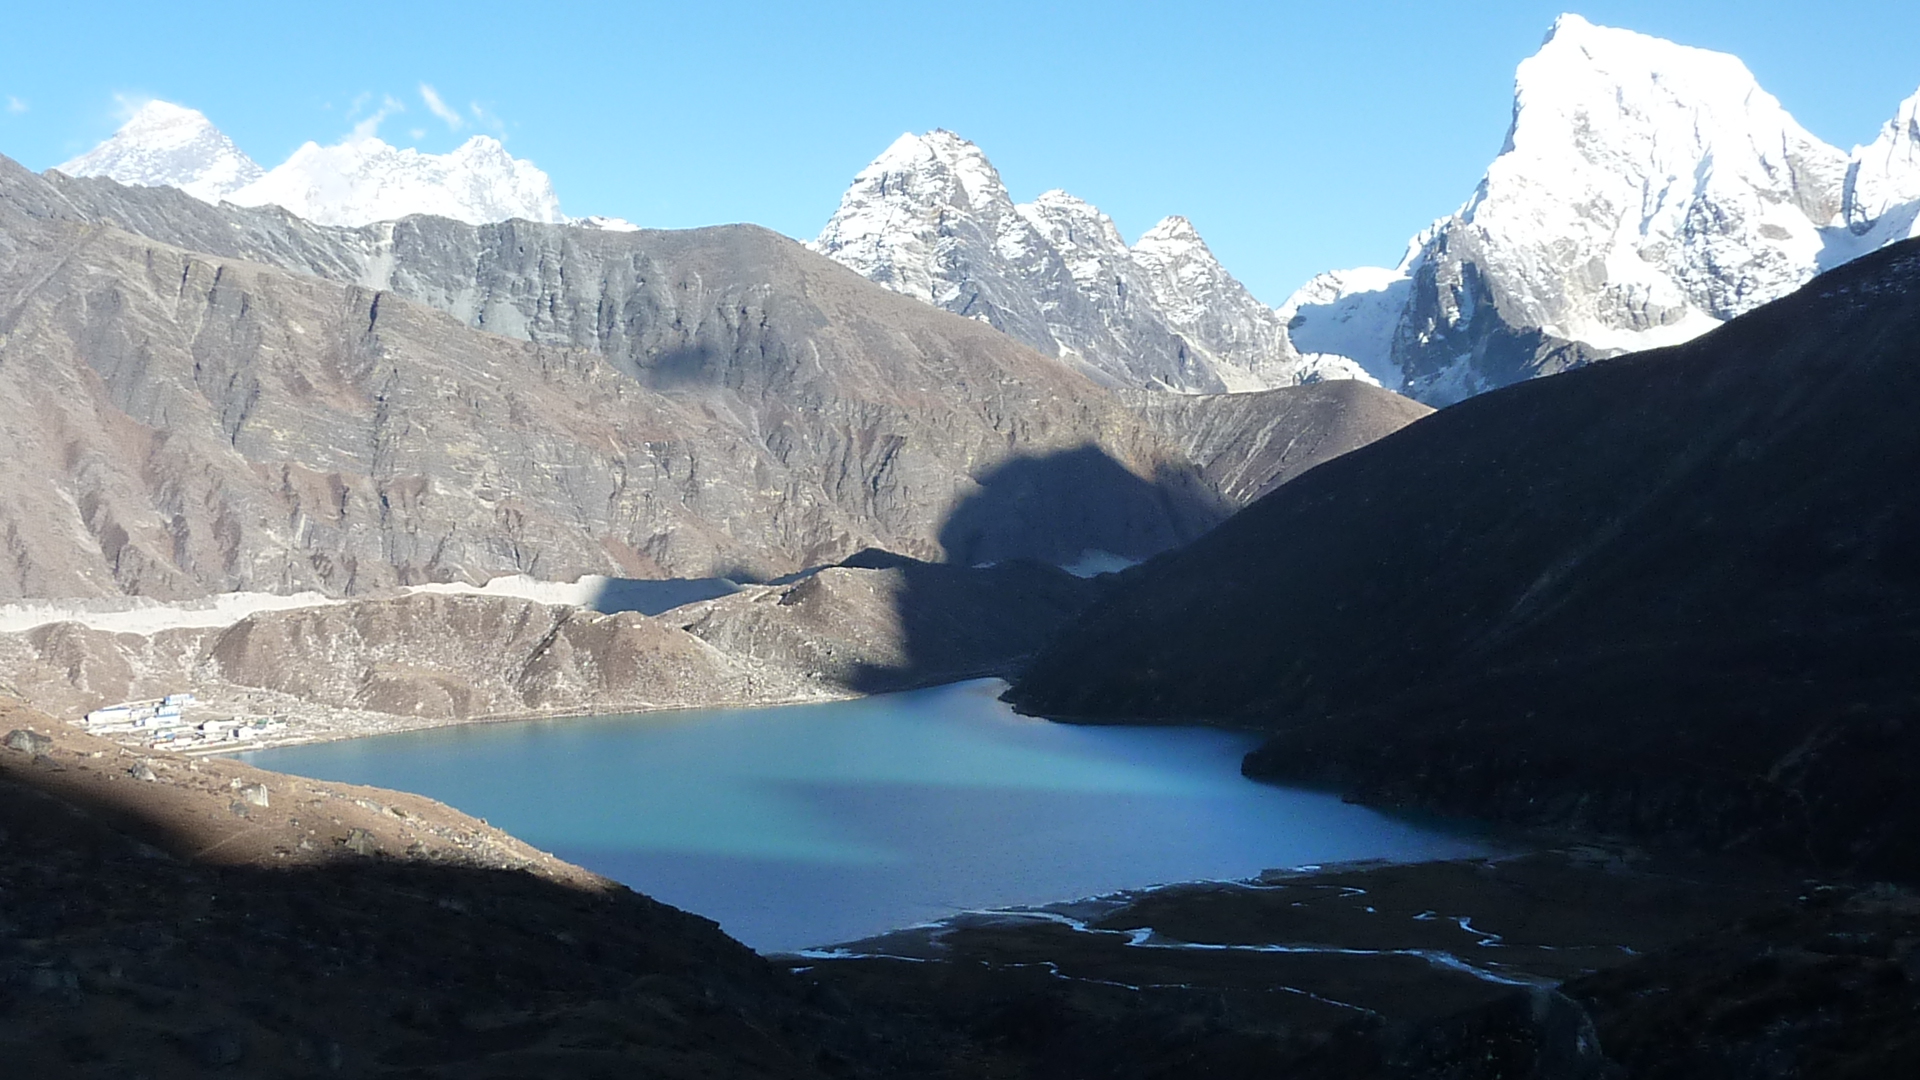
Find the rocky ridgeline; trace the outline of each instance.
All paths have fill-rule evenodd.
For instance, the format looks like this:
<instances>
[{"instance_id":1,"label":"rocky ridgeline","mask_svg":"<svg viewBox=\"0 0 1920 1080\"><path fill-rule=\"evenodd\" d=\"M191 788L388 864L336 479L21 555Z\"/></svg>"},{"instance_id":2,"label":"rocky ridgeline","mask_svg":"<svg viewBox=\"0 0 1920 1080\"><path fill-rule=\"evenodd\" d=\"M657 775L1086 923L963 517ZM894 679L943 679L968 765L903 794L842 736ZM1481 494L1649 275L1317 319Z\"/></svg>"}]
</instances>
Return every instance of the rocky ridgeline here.
<instances>
[{"instance_id":1,"label":"rocky ridgeline","mask_svg":"<svg viewBox=\"0 0 1920 1080\"><path fill-rule=\"evenodd\" d=\"M19 297L0 351L0 375L20 465L0 481L0 510L11 551L0 595L56 597L130 593L172 599L238 590L364 594L396 584L485 580L495 575L767 578L837 561L867 546L972 564L1022 556L1067 563L1091 548L1140 558L1199 535L1234 506L1158 429L1086 378L988 328L894 295L770 232L745 226L677 233L622 232L520 222L481 226L423 217L360 229L324 229L277 211L212 206L172 190L32 174L0 162L0 292Z\"/></svg>"},{"instance_id":2,"label":"rocky ridgeline","mask_svg":"<svg viewBox=\"0 0 1920 1080\"><path fill-rule=\"evenodd\" d=\"M635 612L608 613L499 596L424 594L255 613L228 625L121 634L66 621L0 635L0 665L11 691L52 714L73 720L105 704L152 699L190 687L198 699L191 720L272 720L274 728L248 746L296 743L496 718L775 704L836 698L988 675L1006 676L1104 587L1040 563L1018 562L987 569L950 568L872 552L845 566L824 568L785 585L754 586L651 616ZM116 736L131 744L222 750L230 743L155 741L156 732L136 728Z\"/></svg>"},{"instance_id":3,"label":"rocky ridgeline","mask_svg":"<svg viewBox=\"0 0 1920 1080\"><path fill-rule=\"evenodd\" d=\"M993 326L1046 354L1061 357L1111 385L1204 393L1263 389L1328 379L1371 378L1350 362L1302 358L1288 344L1283 320L1256 299L1219 264L1191 224L1183 218L1167 217L1129 247L1111 219L1086 202L1057 189L1017 205L980 147L946 130L904 135L858 175L812 247L889 289Z\"/></svg>"}]
</instances>

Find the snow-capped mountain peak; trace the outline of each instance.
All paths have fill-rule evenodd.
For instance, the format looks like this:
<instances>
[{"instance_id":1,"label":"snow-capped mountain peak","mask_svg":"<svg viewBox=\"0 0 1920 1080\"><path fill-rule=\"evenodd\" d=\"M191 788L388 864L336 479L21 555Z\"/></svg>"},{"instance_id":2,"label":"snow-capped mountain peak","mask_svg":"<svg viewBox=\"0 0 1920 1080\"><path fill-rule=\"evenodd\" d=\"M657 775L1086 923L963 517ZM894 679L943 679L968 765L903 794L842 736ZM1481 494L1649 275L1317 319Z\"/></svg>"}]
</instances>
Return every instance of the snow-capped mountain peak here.
<instances>
[{"instance_id":1,"label":"snow-capped mountain peak","mask_svg":"<svg viewBox=\"0 0 1920 1080\"><path fill-rule=\"evenodd\" d=\"M1845 156L1806 132L1757 82L1740 59L1564 15L1537 54L1518 65L1514 118L1507 146L1460 217L1462 226L1525 272L1515 298L1548 334L1605 348L1635 348L1698 332L1690 314L1720 321L1790 291L1806 280L1821 244L1819 231L1840 210L1834 195L1845 169Z\"/></svg>"},{"instance_id":2,"label":"snow-capped mountain peak","mask_svg":"<svg viewBox=\"0 0 1920 1080\"><path fill-rule=\"evenodd\" d=\"M76 177L104 177L130 186L174 186L204 201L215 202L261 177L265 172L198 111L155 99L142 105L111 137L86 153L56 166L57 171Z\"/></svg>"},{"instance_id":3,"label":"snow-capped mountain peak","mask_svg":"<svg viewBox=\"0 0 1920 1080\"><path fill-rule=\"evenodd\" d=\"M1916 234L1915 210L1920 210L1920 90L1900 104L1893 119L1887 123L1873 143L1853 149L1843 190L1843 213L1848 230L1859 237L1874 232L1883 233L1881 243Z\"/></svg>"},{"instance_id":4,"label":"snow-capped mountain peak","mask_svg":"<svg viewBox=\"0 0 1920 1080\"><path fill-rule=\"evenodd\" d=\"M944 129L921 135L906 132L856 175L840 206L811 246L888 288L943 307L957 300L949 274L936 274L936 267L956 254L959 242L950 229L964 222L982 231L971 246L996 244L1005 219L1015 218L1013 204L996 170L977 146ZM986 318L985 310L972 310L965 313Z\"/></svg>"},{"instance_id":5,"label":"snow-capped mountain peak","mask_svg":"<svg viewBox=\"0 0 1920 1080\"><path fill-rule=\"evenodd\" d=\"M396 148L373 136L324 147L308 141L283 163L253 183L227 196L241 206L277 205L298 216L325 225L356 226L418 214L433 214L477 225L516 218L549 223L565 222L548 176L531 163L512 157L498 140L480 134L447 154L429 154L410 148Z\"/></svg>"},{"instance_id":6,"label":"snow-capped mountain peak","mask_svg":"<svg viewBox=\"0 0 1920 1080\"><path fill-rule=\"evenodd\" d=\"M1188 219L1171 215L1156 223L1132 246L1130 253L1156 298L1175 320L1191 322L1203 317L1205 309L1216 301L1222 288L1236 288L1245 291L1217 260Z\"/></svg>"},{"instance_id":7,"label":"snow-capped mountain peak","mask_svg":"<svg viewBox=\"0 0 1920 1080\"><path fill-rule=\"evenodd\" d=\"M1084 288L1106 289L1108 281L1121 282L1132 275L1127 245L1113 220L1091 204L1062 190L1054 189L1043 193L1031 202L1017 205L1015 211L1057 251L1075 280Z\"/></svg>"},{"instance_id":8,"label":"snow-capped mountain peak","mask_svg":"<svg viewBox=\"0 0 1920 1080\"><path fill-rule=\"evenodd\" d=\"M1168 218L1130 248L1112 219L1086 201L1056 188L1017 206L981 148L951 132L938 130L922 135L904 134L858 174L812 247L887 288L985 322L1102 380L1127 385L1204 392L1258 389L1330 377L1367 377L1356 366L1337 356L1325 364L1301 360L1286 343L1283 323L1219 265L1188 221Z\"/></svg>"},{"instance_id":9,"label":"snow-capped mountain peak","mask_svg":"<svg viewBox=\"0 0 1920 1080\"><path fill-rule=\"evenodd\" d=\"M1197 253L1204 253L1208 258L1212 257L1198 231L1185 216L1173 215L1162 219L1149 228L1134 245L1135 252L1157 251L1169 256Z\"/></svg>"},{"instance_id":10,"label":"snow-capped mountain peak","mask_svg":"<svg viewBox=\"0 0 1920 1080\"><path fill-rule=\"evenodd\" d=\"M1504 146L1463 208L1414 240L1399 269L1349 271L1317 278L1284 305L1294 347L1310 355L1324 349L1352 357L1391 384L1435 405L1616 353L1678 343L1797 288L1822 269L1912 233L1920 206L1920 100L1910 101L1875 143L1849 156L1805 131L1737 58L1563 15L1554 24L1539 52L1517 66L1513 120Z\"/></svg>"}]
</instances>

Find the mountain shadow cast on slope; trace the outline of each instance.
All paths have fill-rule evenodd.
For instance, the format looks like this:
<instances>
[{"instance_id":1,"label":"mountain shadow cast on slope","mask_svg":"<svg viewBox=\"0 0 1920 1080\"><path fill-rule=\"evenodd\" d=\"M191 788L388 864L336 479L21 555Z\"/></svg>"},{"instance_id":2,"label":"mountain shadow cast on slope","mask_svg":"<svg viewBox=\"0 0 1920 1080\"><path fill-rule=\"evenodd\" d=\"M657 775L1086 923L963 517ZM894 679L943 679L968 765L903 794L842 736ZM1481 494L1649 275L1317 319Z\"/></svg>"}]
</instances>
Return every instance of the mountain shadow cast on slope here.
<instances>
[{"instance_id":1,"label":"mountain shadow cast on slope","mask_svg":"<svg viewBox=\"0 0 1920 1080\"><path fill-rule=\"evenodd\" d=\"M1189 542L1228 517L1232 509L1190 472L1165 470L1151 480L1140 477L1095 445L1042 454L1016 456L977 477L978 490L954 506L937 532L949 564L976 566L1013 558L1031 558L1060 565L1072 563L1090 551L1142 559Z\"/></svg>"},{"instance_id":2,"label":"mountain shadow cast on slope","mask_svg":"<svg viewBox=\"0 0 1920 1080\"><path fill-rule=\"evenodd\" d=\"M893 601L901 640L899 660L889 665L865 665L851 675L850 688L870 693L972 677L1009 676L1065 623L1105 590L1105 584L1061 570L1093 552L1137 561L1187 543L1228 516L1229 509L1190 472L1169 472L1150 481L1139 477L1097 447L1088 446L1049 454L1014 458L979 477L979 489L954 507L938 533L948 559L938 565L879 550L860 551L841 566L892 571L900 575Z\"/></svg>"}]
</instances>

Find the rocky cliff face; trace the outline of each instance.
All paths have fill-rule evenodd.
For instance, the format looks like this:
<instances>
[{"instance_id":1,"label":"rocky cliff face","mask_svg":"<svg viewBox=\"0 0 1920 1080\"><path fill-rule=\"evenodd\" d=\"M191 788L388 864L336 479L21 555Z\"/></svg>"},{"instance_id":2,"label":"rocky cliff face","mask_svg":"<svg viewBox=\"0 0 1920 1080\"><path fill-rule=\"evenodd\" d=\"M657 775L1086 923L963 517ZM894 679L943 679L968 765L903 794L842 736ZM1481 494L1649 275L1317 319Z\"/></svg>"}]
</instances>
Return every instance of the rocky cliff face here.
<instances>
[{"instance_id":1,"label":"rocky cliff face","mask_svg":"<svg viewBox=\"0 0 1920 1080\"><path fill-rule=\"evenodd\" d=\"M359 230L322 229L274 211L212 208L174 192L28 175L5 165L0 284L14 298L0 352L10 438L21 454L6 500L10 595L79 596L123 592L176 597L237 589L355 593L393 584L526 572L561 581L592 571L629 576L770 576L832 561L867 546L941 558L943 526L1011 464L1042 474L1058 456L1091 453L1111 466L1020 518L974 514L969 558L1072 559L1088 547L1141 555L1181 542L1218 520L1224 505L1150 428L1083 378L982 326L891 294L786 240L750 226L682 233L606 231L519 223L477 227L427 217Z\"/></svg>"},{"instance_id":2,"label":"rocky cliff face","mask_svg":"<svg viewBox=\"0 0 1920 1080\"><path fill-rule=\"evenodd\" d=\"M20 406L6 417L32 467L9 475L13 562L4 587L9 596L192 595L241 589L359 594L396 584L481 579L515 571L563 581L588 572L640 577L771 576L835 561L865 546L972 563L1027 556L1064 563L1091 549L1138 557L1197 535L1237 504L1123 400L986 327L893 294L765 230L623 231L513 222L478 227L425 216L355 229L320 227L273 208L216 207L170 190L30 173L0 162L0 285L19 298L0 348L0 372ZM1274 417L1310 418L1279 396L1240 422L1291 438L1319 439Z\"/></svg>"},{"instance_id":3,"label":"rocky cliff face","mask_svg":"<svg viewBox=\"0 0 1920 1080\"><path fill-rule=\"evenodd\" d=\"M1369 378L1346 359L1303 359L1287 343L1283 322L1225 271L1186 220L1172 217L1158 224L1130 249L1110 219L1089 204L1061 191L1048 191L1031 203L1016 205L980 148L950 132L935 131L922 136L904 135L858 175L813 247L887 288L987 323L1049 355L1058 356L1117 386L1208 392L1259 389L1334 378Z\"/></svg>"},{"instance_id":4,"label":"rocky cliff face","mask_svg":"<svg viewBox=\"0 0 1920 1080\"><path fill-rule=\"evenodd\" d=\"M1683 342L1797 288L1824 269L1911 235L1920 200L1920 160L1911 153L1910 125L1898 117L1874 144L1847 154L1804 131L1736 58L1586 22L1571 14L1559 18L1539 53L1519 65L1513 122L1505 146L1466 205L1413 242L1396 270L1364 269L1317 280L1284 305L1298 349L1347 355L1390 385L1436 405L1621 353Z\"/></svg>"}]
</instances>

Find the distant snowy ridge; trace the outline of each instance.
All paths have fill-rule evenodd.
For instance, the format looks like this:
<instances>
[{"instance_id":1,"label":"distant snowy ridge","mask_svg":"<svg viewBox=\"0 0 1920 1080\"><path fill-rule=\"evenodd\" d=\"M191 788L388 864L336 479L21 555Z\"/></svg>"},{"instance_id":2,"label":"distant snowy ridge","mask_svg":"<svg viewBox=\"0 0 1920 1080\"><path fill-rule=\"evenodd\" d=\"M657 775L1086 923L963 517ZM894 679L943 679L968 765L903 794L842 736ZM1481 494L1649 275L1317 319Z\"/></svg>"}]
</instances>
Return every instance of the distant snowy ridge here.
<instances>
[{"instance_id":1,"label":"distant snowy ridge","mask_svg":"<svg viewBox=\"0 0 1920 1080\"><path fill-rule=\"evenodd\" d=\"M1093 206L1061 190L1047 191L1030 203L1015 204L981 148L953 133L939 129L924 135L904 134L856 176L837 210L811 246L885 287L993 326L1045 353L1055 355L1105 383L1192 392L1255 390L1331 378L1371 378L1345 358L1305 358L1291 349L1280 315L1256 300L1221 266L1187 220L1165 218L1130 248L1110 218Z\"/></svg>"},{"instance_id":2,"label":"distant snowy ridge","mask_svg":"<svg viewBox=\"0 0 1920 1080\"><path fill-rule=\"evenodd\" d=\"M204 201L217 202L265 175L264 170L197 111L162 101L150 101L140 107L114 135L88 152L56 166L57 171L76 177L105 177L129 186L174 186Z\"/></svg>"},{"instance_id":3,"label":"distant snowy ridge","mask_svg":"<svg viewBox=\"0 0 1920 1080\"><path fill-rule=\"evenodd\" d=\"M277 205L298 216L322 225L354 227L419 214L431 214L477 225L519 218L548 224L565 222L548 176L531 163L512 157L498 140L476 135L450 153L437 155L389 145L375 137L356 139L328 147L306 142L286 162L226 198L241 206Z\"/></svg>"},{"instance_id":4,"label":"distant snowy ridge","mask_svg":"<svg viewBox=\"0 0 1920 1080\"><path fill-rule=\"evenodd\" d=\"M1281 306L1297 351L1349 357L1388 385L1433 404L1445 404L1488 389L1629 351L1682 342L1797 288L1820 271L1914 234L1920 197L1920 93L1906 103L1874 143L1848 154L1818 140L1792 119L1737 58L1562 15L1538 53L1518 66L1513 123L1505 146L1466 205L1413 241L1399 266L1321 274Z\"/></svg>"},{"instance_id":5,"label":"distant snowy ridge","mask_svg":"<svg viewBox=\"0 0 1920 1080\"><path fill-rule=\"evenodd\" d=\"M356 136L330 147L307 142L279 167L264 171L197 111L159 100L144 104L115 134L92 150L57 167L58 171L77 177L104 177L130 185L176 187L211 204L226 201L245 206L277 205L302 218L324 225L355 227L424 213L477 225L519 218L544 223L566 223L548 175L529 162L513 157L497 139L477 135L446 155L393 147L374 136ZM576 221L585 227L621 231L635 227L617 218L592 217Z\"/></svg>"}]
</instances>

